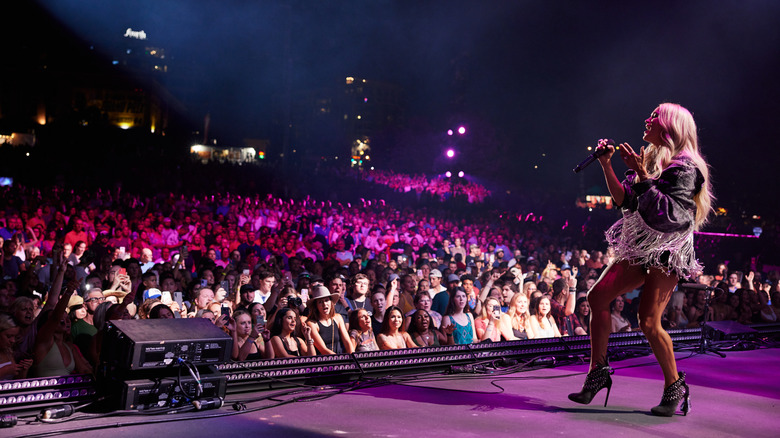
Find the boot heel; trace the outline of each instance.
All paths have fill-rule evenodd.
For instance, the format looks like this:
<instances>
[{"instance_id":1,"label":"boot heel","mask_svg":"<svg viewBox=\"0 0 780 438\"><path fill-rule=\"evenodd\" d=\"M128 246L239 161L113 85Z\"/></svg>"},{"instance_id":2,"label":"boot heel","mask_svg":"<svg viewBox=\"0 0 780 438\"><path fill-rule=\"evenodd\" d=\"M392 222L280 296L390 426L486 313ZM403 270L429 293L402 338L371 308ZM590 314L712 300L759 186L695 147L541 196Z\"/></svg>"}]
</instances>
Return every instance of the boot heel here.
<instances>
[{"instance_id":1,"label":"boot heel","mask_svg":"<svg viewBox=\"0 0 780 438\"><path fill-rule=\"evenodd\" d=\"M611 390L612 383L610 379L608 386L606 387L607 391L605 400L604 407L607 407L607 405L609 397Z\"/></svg>"}]
</instances>

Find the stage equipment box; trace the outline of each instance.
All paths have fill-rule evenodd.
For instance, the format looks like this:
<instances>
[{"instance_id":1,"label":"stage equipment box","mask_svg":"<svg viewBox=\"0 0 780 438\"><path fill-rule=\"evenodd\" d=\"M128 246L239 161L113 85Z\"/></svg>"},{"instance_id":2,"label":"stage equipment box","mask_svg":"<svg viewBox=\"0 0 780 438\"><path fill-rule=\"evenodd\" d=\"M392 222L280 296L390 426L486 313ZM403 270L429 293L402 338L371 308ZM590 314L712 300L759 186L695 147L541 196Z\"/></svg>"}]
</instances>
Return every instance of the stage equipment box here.
<instances>
[{"instance_id":1,"label":"stage equipment box","mask_svg":"<svg viewBox=\"0 0 780 438\"><path fill-rule=\"evenodd\" d=\"M109 322L101 352L101 360L110 370L127 372L163 368L175 366L184 361L196 366L221 364L229 361L232 349L232 338L205 318L118 320Z\"/></svg>"}]
</instances>

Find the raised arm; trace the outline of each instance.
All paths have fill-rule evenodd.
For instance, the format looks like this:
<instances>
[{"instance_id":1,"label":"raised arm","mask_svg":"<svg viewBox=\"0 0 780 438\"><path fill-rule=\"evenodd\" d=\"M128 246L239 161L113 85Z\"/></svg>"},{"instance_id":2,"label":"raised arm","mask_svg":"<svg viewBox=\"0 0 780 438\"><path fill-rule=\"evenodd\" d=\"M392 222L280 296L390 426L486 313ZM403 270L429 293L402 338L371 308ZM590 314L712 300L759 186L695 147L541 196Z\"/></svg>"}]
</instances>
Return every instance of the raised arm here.
<instances>
[{"instance_id":1,"label":"raised arm","mask_svg":"<svg viewBox=\"0 0 780 438\"><path fill-rule=\"evenodd\" d=\"M42 311L44 311L55 308L59 301L64 278L67 268L67 260L64 256L63 252L61 250L53 253L54 259L52 265L50 266L51 270L51 276L53 280L51 287L48 294L48 297Z\"/></svg>"},{"instance_id":2,"label":"raised arm","mask_svg":"<svg viewBox=\"0 0 780 438\"><path fill-rule=\"evenodd\" d=\"M576 285L577 283L575 278L569 276L568 283L568 293L567 291L568 296L565 305L565 315L568 316L573 314L575 310L576 300Z\"/></svg>"},{"instance_id":3,"label":"raised arm","mask_svg":"<svg viewBox=\"0 0 780 438\"><path fill-rule=\"evenodd\" d=\"M276 302L282 287L284 286L279 283L281 282L276 282L272 288L269 296L263 305L266 310L266 314L270 314Z\"/></svg>"},{"instance_id":4,"label":"raised arm","mask_svg":"<svg viewBox=\"0 0 780 438\"><path fill-rule=\"evenodd\" d=\"M121 319L123 315L129 304L134 302L137 291L137 289L131 289L123 299L121 303L115 306L112 306L110 315L107 315L107 320L114 320ZM129 282L129 278L125 283Z\"/></svg>"},{"instance_id":5,"label":"raised arm","mask_svg":"<svg viewBox=\"0 0 780 438\"><path fill-rule=\"evenodd\" d=\"M598 158L598 160L602 168L606 181L608 189L617 206L622 206L625 198L625 192L623 186L614 171L611 164L611 158L615 151L615 147L606 144L606 140L602 139L596 149L597 151L602 150L606 150L606 152Z\"/></svg>"},{"instance_id":6,"label":"raised arm","mask_svg":"<svg viewBox=\"0 0 780 438\"><path fill-rule=\"evenodd\" d=\"M485 284L482 288L479 296L478 301L482 302L486 299L488 295L490 290L495 282L500 276L500 272L493 270L490 274Z\"/></svg>"},{"instance_id":7,"label":"raised arm","mask_svg":"<svg viewBox=\"0 0 780 438\"><path fill-rule=\"evenodd\" d=\"M390 282L389 283L389 289L387 292L386 296L386 300L387 306L391 306L395 297L399 293L398 288L398 279L396 279Z\"/></svg>"},{"instance_id":8,"label":"raised arm","mask_svg":"<svg viewBox=\"0 0 780 438\"><path fill-rule=\"evenodd\" d=\"M54 309L49 315L47 320L39 330L35 339L35 345L34 349L35 355L35 362L40 362L50 349L54 341L54 336L56 329L65 315L70 296L79 288L79 283L75 280L71 280L68 284ZM53 291L49 293L57 294Z\"/></svg>"}]
</instances>

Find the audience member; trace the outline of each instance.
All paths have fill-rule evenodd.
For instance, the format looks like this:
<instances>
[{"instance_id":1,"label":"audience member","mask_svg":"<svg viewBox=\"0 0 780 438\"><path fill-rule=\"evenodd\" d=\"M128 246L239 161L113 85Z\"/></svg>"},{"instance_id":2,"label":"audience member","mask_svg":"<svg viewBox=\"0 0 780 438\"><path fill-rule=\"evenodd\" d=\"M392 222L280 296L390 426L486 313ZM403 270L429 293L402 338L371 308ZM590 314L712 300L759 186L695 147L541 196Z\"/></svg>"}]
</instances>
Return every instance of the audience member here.
<instances>
[{"instance_id":1,"label":"audience member","mask_svg":"<svg viewBox=\"0 0 780 438\"><path fill-rule=\"evenodd\" d=\"M468 344L477 342L478 340L474 326L473 316L468 310L468 300L466 292L463 289L459 288L452 293L444 315L442 319L442 329L446 332L452 331L453 344ZM449 329L448 326L454 326L454 329Z\"/></svg>"},{"instance_id":2,"label":"audience member","mask_svg":"<svg viewBox=\"0 0 780 438\"><path fill-rule=\"evenodd\" d=\"M531 326L535 338L540 338L561 337L561 334L554 319L551 314L551 306L550 299L546 296L541 296L532 301L532 307L534 313L531 319Z\"/></svg>"},{"instance_id":3,"label":"audience member","mask_svg":"<svg viewBox=\"0 0 780 438\"><path fill-rule=\"evenodd\" d=\"M236 361L256 360L274 357L274 350L267 343L270 338L270 332L264 327L257 323L247 311L243 310L238 310L233 315L228 325L229 330L233 339L233 344L231 358Z\"/></svg>"},{"instance_id":4,"label":"audience member","mask_svg":"<svg viewBox=\"0 0 780 438\"><path fill-rule=\"evenodd\" d=\"M412 348L416 346L409 334L402 329L403 319L403 314L401 308L394 306L389 306L385 312L382 325L381 331L377 338L377 343L380 350L400 349L407 348Z\"/></svg>"},{"instance_id":5,"label":"audience member","mask_svg":"<svg viewBox=\"0 0 780 438\"><path fill-rule=\"evenodd\" d=\"M483 302L481 316L475 319L475 327L477 338L481 341L489 340L493 342L497 342L501 340L501 334L499 329L501 314L501 303L497 298L489 297Z\"/></svg>"},{"instance_id":6,"label":"audience member","mask_svg":"<svg viewBox=\"0 0 780 438\"><path fill-rule=\"evenodd\" d=\"M315 347L320 354L339 354L354 352L345 323L340 315L335 312L335 303L339 298L339 293L333 293L324 286L317 286L312 289L308 305L309 314L307 323L311 328Z\"/></svg>"},{"instance_id":7,"label":"audience member","mask_svg":"<svg viewBox=\"0 0 780 438\"><path fill-rule=\"evenodd\" d=\"M349 324L350 328L349 334L355 352L375 351L379 349L372 327L371 313L363 307L350 312Z\"/></svg>"},{"instance_id":8,"label":"audience member","mask_svg":"<svg viewBox=\"0 0 780 438\"><path fill-rule=\"evenodd\" d=\"M270 344L274 351L275 357L280 358L290 357L311 356L315 355L314 341L311 335L311 327L305 324L300 324L300 317L297 309L288 307L278 311L274 320L270 333L271 335Z\"/></svg>"},{"instance_id":9,"label":"audience member","mask_svg":"<svg viewBox=\"0 0 780 438\"><path fill-rule=\"evenodd\" d=\"M409 326L408 333L415 345L421 347L447 345L452 341L452 337L449 336L456 327L451 325L443 332L434 327L432 319L427 311L421 309L414 312L411 317L411 322Z\"/></svg>"},{"instance_id":10,"label":"audience member","mask_svg":"<svg viewBox=\"0 0 780 438\"><path fill-rule=\"evenodd\" d=\"M535 336L531 324L531 316L529 312L529 300L525 294L518 293L513 296L509 303L508 312L501 315L499 323L499 329L502 336L505 340L512 340L533 339Z\"/></svg>"}]
</instances>

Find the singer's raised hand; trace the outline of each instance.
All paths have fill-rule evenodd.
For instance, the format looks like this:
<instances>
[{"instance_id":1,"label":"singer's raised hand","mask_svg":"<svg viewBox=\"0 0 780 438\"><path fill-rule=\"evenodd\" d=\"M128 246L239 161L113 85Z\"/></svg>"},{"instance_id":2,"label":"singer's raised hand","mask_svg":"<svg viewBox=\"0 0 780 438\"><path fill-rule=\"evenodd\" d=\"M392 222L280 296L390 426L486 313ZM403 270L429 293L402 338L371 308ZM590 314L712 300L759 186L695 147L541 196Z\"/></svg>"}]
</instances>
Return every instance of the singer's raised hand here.
<instances>
[{"instance_id":1,"label":"singer's raised hand","mask_svg":"<svg viewBox=\"0 0 780 438\"><path fill-rule=\"evenodd\" d=\"M645 160L645 150L644 145L640 150L639 154L635 153L628 143L620 143L620 155L624 162L628 167L636 172L640 180L644 180L647 179L647 171L644 164Z\"/></svg>"},{"instance_id":2,"label":"singer's raised hand","mask_svg":"<svg viewBox=\"0 0 780 438\"><path fill-rule=\"evenodd\" d=\"M600 139L596 148L596 152L604 150L606 151L603 154L598 156L598 160L602 166L607 164L610 162L611 158L615 151L615 146L608 144L609 140L607 139Z\"/></svg>"}]
</instances>

